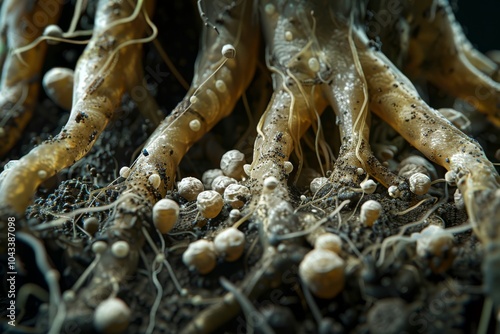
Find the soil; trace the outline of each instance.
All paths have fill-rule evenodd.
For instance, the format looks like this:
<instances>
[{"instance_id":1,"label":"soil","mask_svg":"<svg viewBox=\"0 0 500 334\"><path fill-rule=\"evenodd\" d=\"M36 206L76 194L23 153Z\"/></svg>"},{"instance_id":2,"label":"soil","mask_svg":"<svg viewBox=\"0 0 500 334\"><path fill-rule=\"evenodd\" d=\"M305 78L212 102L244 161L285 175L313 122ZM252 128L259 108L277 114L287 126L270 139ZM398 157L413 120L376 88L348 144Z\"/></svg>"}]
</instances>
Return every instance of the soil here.
<instances>
[{"instance_id":1,"label":"soil","mask_svg":"<svg viewBox=\"0 0 500 334\"><path fill-rule=\"evenodd\" d=\"M434 184L428 195L411 197L404 200L389 197L385 188L379 185L373 194L348 193L334 198L327 187L314 196L306 185L307 179L295 185L290 182L293 206L302 208L296 212L299 217L313 216L317 220L327 217L335 205L347 198L351 202L341 211L340 218L331 217L323 224L326 230L340 235L343 240L341 256L346 260L344 290L332 299L313 298L304 288L298 275L300 259L312 248L302 236L286 242L266 269L261 260L264 250L259 240L259 228L251 219L239 228L245 233L246 245L243 258L231 263L220 260L215 269L205 276L191 271L182 263L182 254L190 241L209 235L225 226L231 209L227 204L218 217L206 221L197 217L193 202L186 201L173 190L166 195L181 204L180 221L172 233L164 236L167 260L184 292L178 291L168 270L163 269L157 276L161 292L153 282L151 266L157 254L148 244L144 247L138 270L120 287L118 295L132 310L128 333L144 333L148 327L152 308L160 293L161 297L156 313L154 333L177 333L208 308L221 302L227 292L219 280L223 276L244 292L249 277L255 277L261 293L248 296L254 310L239 313L217 329L217 333L265 333L259 322L265 320L276 333L448 333L477 332L482 317L486 317L486 330L491 333L497 326L493 312L485 306L482 269L483 249L471 230L455 234L452 244L435 253L417 254L415 241L408 240L411 235L432 224L448 228L468 224L465 209L454 201L455 188L443 182ZM76 209L113 203L121 191L120 184L109 186L118 176L120 166L129 166L154 128L138 111L131 98L125 95L120 111L86 157L45 182L38 192L21 226L38 226ZM241 101L231 116L225 119L191 150L179 167L178 179L187 176L201 177L205 170L218 167L221 154L237 146L251 160L254 133L244 133L251 125ZM160 6L152 19L160 28L159 40L184 78L191 78L198 45L199 22L185 19L197 14L190 2L174 1L172 7ZM61 274L61 291L69 290L93 260L90 244L81 232L68 223L59 228L44 231L39 235L54 266ZM17 159L50 136L55 136L68 117L68 112L60 109L42 93L33 119L20 142L1 162L0 167L10 160ZM148 79L149 88L166 116L182 98L185 91L168 69L153 46L148 44L144 51L145 67L169 74L157 82L152 74ZM17 290L34 283L47 291L47 285L37 267L32 249L19 242L17 258L18 267ZM474 116L471 135L480 143L491 161L500 145L498 131L481 116ZM47 307L45 298L32 295L27 299L25 314L18 324L46 331ZM55 66L74 66L81 48L65 45L50 47L46 69ZM383 213L372 228L364 226L359 219L360 205L371 198L382 204ZM267 96L271 93L270 81L264 94L259 80L269 80L269 73L260 70L247 93L251 108L258 107L258 96ZM61 333L86 333L92 330L86 314L64 325ZM387 163L396 171L400 162L409 155L421 155L405 142L396 156ZM337 148L338 134L331 116L326 111L322 121L331 136L330 145ZM96 217L103 222L114 213L112 209L98 212ZM314 150L308 150L309 167L315 167ZM160 245L160 235L148 229L156 245ZM398 235L406 237L387 245L387 238ZM438 178L443 178L445 169L434 165ZM23 329L10 328L8 333L22 333ZM381 250L385 248L385 258L380 262ZM385 127L375 118L374 126ZM387 130L392 140L398 136ZM303 205L320 198L314 205ZM402 228L412 222L412 228ZM400 213L413 207L407 214Z\"/></svg>"}]
</instances>

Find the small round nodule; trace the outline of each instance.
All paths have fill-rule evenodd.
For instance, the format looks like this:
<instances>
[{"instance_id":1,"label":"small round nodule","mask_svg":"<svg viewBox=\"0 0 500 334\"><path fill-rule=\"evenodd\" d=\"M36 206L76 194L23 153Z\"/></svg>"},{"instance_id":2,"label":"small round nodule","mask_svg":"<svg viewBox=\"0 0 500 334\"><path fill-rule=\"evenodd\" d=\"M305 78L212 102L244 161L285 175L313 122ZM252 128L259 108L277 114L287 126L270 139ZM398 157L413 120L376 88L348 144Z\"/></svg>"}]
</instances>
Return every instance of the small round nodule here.
<instances>
[{"instance_id":1,"label":"small round nodule","mask_svg":"<svg viewBox=\"0 0 500 334\"><path fill-rule=\"evenodd\" d=\"M47 171L46 171L42 169L41 169L39 170L38 170L37 174L39 178L43 180L44 179L46 179L48 175Z\"/></svg>"},{"instance_id":2,"label":"small round nodule","mask_svg":"<svg viewBox=\"0 0 500 334\"><path fill-rule=\"evenodd\" d=\"M276 177L272 176L265 178L263 185L267 190L273 190L279 185L279 181Z\"/></svg>"},{"instance_id":3,"label":"small round nodule","mask_svg":"<svg viewBox=\"0 0 500 334\"><path fill-rule=\"evenodd\" d=\"M120 169L119 173L120 177L127 179L130 174L131 170L129 167L125 166L124 166Z\"/></svg>"},{"instance_id":4,"label":"small round nodule","mask_svg":"<svg viewBox=\"0 0 500 334\"><path fill-rule=\"evenodd\" d=\"M123 258L127 257L130 251L130 246L126 241L120 240L115 242L114 242L112 246L111 247L111 251L114 256L118 258Z\"/></svg>"},{"instance_id":5,"label":"small round nodule","mask_svg":"<svg viewBox=\"0 0 500 334\"><path fill-rule=\"evenodd\" d=\"M235 58L236 54L236 51L234 46L230 44L225 44L222 48L222 55L226 58Z\"/></svg>"},{"instance_id":6,"label":"small round nodule","mask_svg":"<svg viewBox=\"0 0 500 334\"><path fill-rule=\"evenodd\" d=\"M377 187L377 186L376 182L370 179L368 179L360 183L361 188L365 193L369 194L373 194L375 191Z\"/></svg>"},{"instance_id":7,"label":"small round nodule","mask_svg":"<svg viewBox=\"0 0 500 334\"><path fill-rule=\"evenodd\" d=\"M92 244L92 251L96 254L101 254L105 252L108 246L108 245L105 241L99 240Z\"/></svg>"},{"instance_id":8,"label":"small round nodule","mask_svg":"<svg viewBox=\"0 0 500 334\"><path fill-rule=\"evenodd\" d=\"M215 250L217 254L223 256L226 261L230 262L238 260L241 256L244 250L245 246L245 237L244 233L233 227L231 227L224 230L216 236L214 240L214 244Z\"/></svg>"},{"instance_id":9,"label":"small round nodule","mask_svg":"<svg viewBox=\"0 0 500 334\"><path fill-rule=\"evenodd\" d=\"M186 200L191 201L196 200L198 194L204 191L204 186L202 182L198 179L193 177L186 177L182 179L181 180L177 186L179 195L186 199Z\"/></svg>"},{"instance_id":10,"label":"small round nodule","mask_svg":"<svg viewBox=\"0 0 500 334\"><path fill-rule=\"evenodd\" d=\"M206 274L210 272L215 268L216 264L216 254L213 243L203 239L201 239L190 243L188 247L184 252L182 258L183 262L186 266L192 270L196 270L202 274Z\"/></svg>"},{"instance_id":11,"label":"small round nodule","mask_svg":"<svg viewBox=\"0 0 500 334\"><path fill-rule=\"evenodd\" d=\"M238 184L231 184L224 190L224 200L231 205L232 208L237 209L241 208L245 203L251 196L250 190L246 187L242 185Z\"/></svg>"},{"instance_id":12,"label":"small round nodule","mask_svg":"<svg viewBox=\"0 0 500 334\"><path fill-rule=\"evenodd\" d=\"M48 97L55 103L60 107L66 110L70 110L72 106L73 85L74 75L74 71L68 68L54 67L46 72L43 77L42 85Z\"/></svg>"},{"instance_id":13,"label":"small round nodule","mask_svg":"<svg viewBox=\"0 0 500 334\"><path fill-rule=\"evenodd\" d=\"M314 249L307 254L299 265L299 275L303 282L311 291L314 295L320 298L329 299L335 297L344 287L345 282L344 273L344 260L335 253L328 250L320 249Z\"/></svg>"},{"instance_id":14,"label":"small round nodule","mask_svg":"<svg viewBox=\"0 0 500 334\"><path fill-rule=\"evenodd\" d=\"M203 217L208 219L215 218L221 211L224 204L223 199L220 193L216 191L212 190L208 190L200 193L197 197L197 207L200 213Z\"/></svg>"},{"instance_id":15,"label":"small round nodule","mask_svg":"<svg viewBox=\"0 0 500 334\"><path fill-rule=\"evenodd\" d=\"M154 189L158 189L161 183L161 178L158 174L154 173L149 176L148 181L152 186Z\"/></svg>"},{"instance_id":16,"label":"small round nodule","mask_svg":"<svg viewBox=\"0 0 500 334\"><path fill-rule=\"evenodd\" d=\"M311 192L314 194L320 190L328 181L328 178L324 177L317 177L312 180L309 187Z\"/></svg>"},{"instance_id":17,"label":"small round nodule","mask_svg":"<svg viewBox=\"0 0 500 334\"><path fill-rule=\"evenodd\" d=\"M243 167L245 164L245 155L241 152L237 150L230 150L224 154L221 158L220 164L220 168L224 174L229 177L233 178L237 180L241 180L245 173Z\"/></svg>"},{"instance_id":18,"label":"small round nodule","mask_svg":"<svg viewBox=\"0 0 500 334\"><path fill-rule=\"evenodd\" d=\"M229 185L233 184L237 184L237 180L231 177L223 175L216 177L213 181L211 186L212 190L216 191L223 195L225 190Z\"/></svg>"},{"instance_id":19,"label":"small round nodule","mask_svg":"<svg viewBox=\"0 0 500 334\"><path fill-rule=\"evenodd\" d=\"M380 203L374 200L367 200L361 207L360 218L362 223L366 226L368 227L372 227L374 223L379 217L382 211L382 207Z\"/></svg>"},{"instance_id":20,"label":"small round nodule","mask_svg":"<svg viewBox=\"0 0 500 334\"><path fill-rule=\"evenodd\" d=\"M394 185L393 185L388 188L388 192L389 196L393 198L397 198L401 195L400 191L398 187Z\"/></svg>"},{"instance_id":21,"label":"small round nodule","mask_svg":"<svg viewBox=\"0 0 500 334\"><path fill-rule=\"evenodd\" d=\"M127 304L122 300L118 298L108 298L100 303L95 310L93 316L93 322L94 326L99 332L108 334L122 333L127 329L131 315L131 311Z\"/></svg>"},{"instance_id":22,"label":"small round nodule","mask_svg":"<svg viewBox=\"0 0 500 334\"><path fill-rule=\"evenodd\" d=\"M176 223L178 218L180 209L178 204L174 201L170 199L162 199L153 206L153 222L155 226L162 234L166 234L172 230Z\"/></svg>"},{"instance_id":23,"label":"small round nodule","mask_svg":"<svg viewBox=\"0 0 500 334\"><path fill-rule=\"evenodd\" d=\"M97 218L95 217L88 217L83 220L83 224L84 230L93 236L98 230L99 228L99 222Z\"/></svg>"},{"instance_id":24,"label":"small round nodule","mask_svg":"<svg viewBox=\"0 0 500 334\"><path fill-rule=\"evenodd\" d=\"M323 233L316 238L314 245L315 249L323 249L331 251L339 255L342 249L342 239L337 235L333 233Z\"/></svg>"},{"instance_id":25,"label":"small round nodule","mask_svg":"<svg viewBox=\"0 0 500 334\"><path fill-rule=\"evenodd\" d=\"M427 193L430 188L431 184L431 182L430 178L426 175L422 173L415 173L409 178L410 190L412 192L417 195L423 195Z\"/></svg>"},{"instance_id":26,"label":"small round nodule","mask_svg":"<svg viewBox=\"0 0 500 334\"><path fill-rule=\"evenodd\" d=\"M60 42L49 38L59 38L59 39L63 38L63 36L64 32L63 32L62 28L57 25L53 24L46 26L43 32L43 36L48 37L49 37L47 40L47 44L54 45L56 45Z\"/></svg>"},{"instance_id":27,"label":"small round nodule","mask_svg":"<svg viewBox=\"0 0 500 334\"><path fill-rule=\"evenodd\" d=\"M310 57L308 61L308 66L310 70L314 72L318 72L320 69L320 64L317 58L315 57Z\"/></svg>"},{"instance_id":28,"label":"small round nodule","mask_svg":"<svg viewBox=\"0 0 500 334\"><path fill-rule=\"evenodd\" d=\"M192 131L197 132L201 129L201 123L198 119L194 119L189 122L189 126Z\"/></svg>"},{"instance_id":29,"label":"small round nodule","mask_svg":"<svg viewBox=\"0 0 500 334\"><path fill-rule=\"evenodd\" d=\"M235 220L241 217L241 213L240 210L236 209L232 209L230 212L229 217L233 220Z\"/></svg>"},{"instance_id":30,"label":"small round nodule","mask_svg":"<svg viewBox=\"0 0 500 334\"><path fill-rule=\"evenodd\" d=\"M441 256L443 249L450 248L453 244L454 238L453 234L439 226L431 224L422 230L416 238L417 240L417 254L422 257L425 257L427 253L429 253L435 256Z\"/></svg>"},{"instance_id":31,"label":"small round nodule","mask_svg":"<svg viewBox=\"0 0 500 334\"><path fill-rule=\"evenodd\" d=\"M202 176L202 182L206 190L210 190L213 182L217 176L222 176L223 174L222 170L218 169L210 169L206 171L205 171Z\"/></svg>"}]
</instances>

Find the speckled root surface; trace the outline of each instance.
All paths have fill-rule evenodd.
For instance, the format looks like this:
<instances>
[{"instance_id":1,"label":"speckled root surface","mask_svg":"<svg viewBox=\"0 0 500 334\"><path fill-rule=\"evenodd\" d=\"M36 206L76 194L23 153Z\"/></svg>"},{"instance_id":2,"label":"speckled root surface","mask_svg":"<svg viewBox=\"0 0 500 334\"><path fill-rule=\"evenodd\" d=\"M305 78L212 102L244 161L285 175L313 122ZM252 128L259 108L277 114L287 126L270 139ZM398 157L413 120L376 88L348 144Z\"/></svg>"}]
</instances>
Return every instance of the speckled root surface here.
<instances>
[{"instance_id":1,"label":"speckled root surface","mask_svg":"<svg viewBox=\"0 0 500 334\"><path fill-rule=\"evenodd\" d=\"M0 0L0 148L3 170L0 176L0 245L5 298L0 302L7 321L1 324L4 333L296 333L418 333L489 332L498 328L500 241L500 177L494 163L500 159L500 59L498 52L480 53L465 36L448 0L264 1L215 1L91 0L60 4L54 0L18 1ZM6 308L14 302L15 313Z\"/></svg>"}]
</instances>

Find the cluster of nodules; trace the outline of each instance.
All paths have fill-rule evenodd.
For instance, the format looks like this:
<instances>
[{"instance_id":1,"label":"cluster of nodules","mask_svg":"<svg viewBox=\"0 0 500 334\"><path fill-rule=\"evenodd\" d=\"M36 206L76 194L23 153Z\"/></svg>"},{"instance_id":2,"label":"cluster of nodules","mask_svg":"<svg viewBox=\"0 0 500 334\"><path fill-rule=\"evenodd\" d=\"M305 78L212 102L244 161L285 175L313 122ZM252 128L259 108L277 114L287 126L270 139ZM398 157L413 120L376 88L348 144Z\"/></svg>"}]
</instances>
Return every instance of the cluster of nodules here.
<instances>
[{"instance_id":1,"label":"cluster of nodules","mask_svg":"<svg viewBox=\"0 0 500 334\"><path fill-rule=\"evenodd\" d=\"M304 284L315 296L326 299L335 297L339 292L343 290L345 282L345 262L342 256L342 240L338 235L331 233L323 233L316 237L314 244L314 249L307 253L300 264L299 269L299 276Z\"/></svg>"},{"instance_id":2,"label":"cluster of nodules","mask_svg":"<svg viewBox=\"0 0 500 334\"><path fill-rule=\"evenodd\" d=\"M177 184L177 191L179 196L190 202L195 202L198 212L202 219L211 219L217 217L221 212L224 206L227 205L232 209L230 213L230 218L236 218L240 216L240 209L244 206L251 196L250 190L245 186L240 184L244 174L243 166L245 165L245 159L244 154L236 150L232 150L227 152L222 156L220 164L221 169L212 169L205 172L200 180L194 177L186 177L180 180ZM173 227L178 218L180 210L178 203L170 199L165 198L156 203L153 209L153 221L156 227L163 233L168 233Z\"/></svg>"},{"instance_id":3,"label":"cluster of nodules","mask_svg":"<svg viewBox=\"0 0 500 334\"><path fill-rule=\"evenodd\" d=\"M244 170L245 160L244 154L236 150L230 150L223 155L220 162L220 169L212 169L205 172L201 180L194 177L184 177L177 184L177 194L189 202L188 206L195 202L198 217L203 220L216 218L226 205L230 210L229 218L234 221L242 216L240 210L251 197L250 189L240 183L245 174ZM245 246L245 235L236 228L228 228L219 232L213 240L198 240L191 243L183 255L183 262L191 269L203 274L208 273L214 269L218 258L228 261L234 261L240 258ZM177 201L170 198L163 198L153 206L152 219L154 226L163 234L169 233L176 225L183 210ZM148 180L153 187L158 188L161 180L158 174L152 174ZM130 168L125 167L119 172L122 177L129 177Z\"/></svg>"}]
</instances>

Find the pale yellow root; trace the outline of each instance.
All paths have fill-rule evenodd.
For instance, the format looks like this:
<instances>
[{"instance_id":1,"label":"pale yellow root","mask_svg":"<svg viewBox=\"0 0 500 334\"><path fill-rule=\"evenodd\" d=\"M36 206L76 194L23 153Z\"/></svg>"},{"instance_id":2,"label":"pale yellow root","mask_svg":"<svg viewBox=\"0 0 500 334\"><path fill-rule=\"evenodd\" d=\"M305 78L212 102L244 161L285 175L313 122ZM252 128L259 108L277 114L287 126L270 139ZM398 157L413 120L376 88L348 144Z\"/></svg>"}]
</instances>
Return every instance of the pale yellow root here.
<instances>
[{"instance_id":1,"label":"pale yellow root","mask_svg":"<svg viewBox=\"0 0 500 334\"><path fill-rule=\"evenodd\" d=\"M153 204L165 195L168 189L172 189L178 164L189 148L224 117L229 115L253 76L256 65L258 36L257 30L252 21L251 1L246 0L232 8L230 16L223 13L224 25L218 28L220 35L205 26L204 39L197 61L196 73L190 89L185 98L155 131L145 145L143 152L131 167L130 174L125 181L126 191L119 197L114 218L105 225L101 237L110 244L119 241L126 241L130 247L130 253L123 259L117 258L109 250L102 255L102 259L95 268L92 280L78 293L75 303L70 308L68 320L86 321L80 317L85 317L103 300L109 296L109 291L120 286L127 276L135 272L140 251L144 243L144 238L141 230L151 219L151 212ZM221 50L224 44L233 44L236 50L236 57L232 59L222 57ZM161 177L161 185L156 189L147 179L154 173ZM199 121L201 126L195 131L190 125L195 120ZM135 196L126 196L131 193Z\"/></svg>"},{"instance_id":2,"label":"pale yellow root","mask_svg":"<svg viewBox=\"0 0 500 334\"><path fill-rule=\"evenodd\" d=\"M11 214L22 214L26 208L39 185L46 179L79 160L90 150L97 138L107 125L114 112L120 104L123 93L138 81L135 72L142 55L140 44L129 45L115 52L116 48L121 44L140 38L145 34L146 23L142 15L132 22L134 29L130 29L130 24L120 24L108 29L109 25L121 18L127 17L135 10L127 0L123 2L116 12L113 4L105 1L100 1L98 6L93 38L80 58L75 73L73 106L69 120L62 130L55 138L46 141L21 158L19 162L8 174L0 186L0 205ZM112 10L119 15L110 15ZM102 68L103 64L109 66ZM149 1L148 6L153 4Z\"/></svg>"},{"instance_id":3,"label":"pale yellow root","mask_svg":"<svg viewBox=\"0 0 500 334\"><path fill-rule=\"evenodd\" d=\"M500 201L500 178L493 165L486 157L479 144L460 131L448 121L437 111L428 106L418 95L414 87L399 70L395 68L383 54L369 49L360 43L360 58L368 83L371 100L370 107L377 115L389 124L397 131L411 144L432 161L457 174L457 184L464 197L469 218L479 238L486 242L494 241L499 238L500 218L500 213L494 203Z\"/></svg>"},{"instance_id":4,"label":"pale yellow root","mask_svg":"<svg viewBox=\"0 0 500 334\"><path fill-rule=\"evenodd\" d=\"M284 166L289 164L290 156L294 149L298 149L298 141L308 128L325 108L326 102L319 89L313 90L311 85L304 85L302 81L312 79L311 73L299 64L294 64L294 58L299 54L306 62L311 53L307 45L294 45L297 48L285 49L283 43L284 32L282 29L290 28L297 37L301 37L300 32L292 27L283 27L276 32L274 28L290 21L282 14L288 11L281 8L282 4L275 1L273 5L276 11L263 19L267 41L271 45L269 51L271 61L268 65L273 74L274 93L258 125L258 135L254 144L253 160L249 173L249 184L254 199L246 210L253 212L253 218L259 225L264 252L255 270L241 284L244 294L252 298L256 298L265 291L276 284L281 284L279 280L269 281L264 275L268 268L278 269L275 261L280 261L280 257L289 261L287 251L280 255L276 247L279 235L295 232L300 227L290 204L287 183L290 171ZM203 311L184 329L182 333L207 333L212 332L238 314L240 307L233 294L229 292L223 301ZM274 189L266 187L264 182L271 177L276 178L278 183ZM301 9L305 14L311 8ZM261 7L261 12L265 14L265 9Z\"/></svg>"},{"instance_id":5,"label":"pale yellow root","mask_svg":"<svg viewBox=\"0 0 500 334\"><path fill-rule=\"evenodd\" d=\"M35 18L46 17L45 25L56 23L60 15L61 5L60 1L40 0L36 1L26 0L6 0L2 5L0 16L0 32L2 36L0 40L0 59L4 59L0 63L2 76L0 83L0 156L4 155L15 145L32 116L37 99L40 86L40 72L44 62L47 45L42 43L18 56L12 54L13 50L29 44L43 33L45 26L38 26ZM51 8L50 13L45 10Z\"/></svg>"},{"instance_id":6,"label":"pale yellow root","mask_svg":"<svg viewBox=\"0 0 500 334\"><path fill-rule=\"evenodd\" d=\"M407 62L403 70L411 76L423 76L428 80L445 91L470 103L479 111L487 115L489 120L496 126L500 126L500 84L491 78L498 70L498 66L474 49L466 38L457 22L447 1L443 0L436 1L432 0L415 1L411 10L416 13L424 13L435 4L435 12L430 12L432 16L415 15L414 20L410 23L412 31L419 31L411 36Z\"/></svg>"},{"instance_id":7,"label":"pale yellow root","mask_svg":"<svg viewBox=\"0 0 500 334\"><path fill-rule=\"evenodd\" d=\"M379 181L386 187L393 185L398 185L404 181L392 173L376 159L369 145L369 138L370 116L368 108L368 91L363 72L359 63L357 51L351 36L352 32L346 24L332 33L331 48L327 54L330 59L335 59L337 67L341 69L339 73L333 77L329 85L324 87L325 93L329 98L331 106L336 112L339 123L342 144L340 148L339 156L335 164L331 178L335 184L354 186L361 181L362 174L358 174L357 169L362 168L364 172Z\"/></svg>"}]
</instances>

